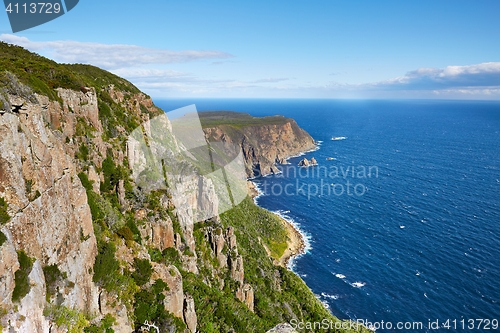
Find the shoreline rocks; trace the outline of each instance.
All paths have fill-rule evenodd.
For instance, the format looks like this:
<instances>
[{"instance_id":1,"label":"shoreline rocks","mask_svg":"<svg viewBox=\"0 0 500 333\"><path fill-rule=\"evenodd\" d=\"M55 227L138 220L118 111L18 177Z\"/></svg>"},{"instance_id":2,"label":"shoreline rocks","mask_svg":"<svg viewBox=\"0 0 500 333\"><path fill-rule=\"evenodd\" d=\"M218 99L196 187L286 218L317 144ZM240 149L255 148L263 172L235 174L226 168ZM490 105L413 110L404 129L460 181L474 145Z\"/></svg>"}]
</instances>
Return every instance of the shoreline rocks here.
<instances>
[{"instance_id":1,"label":"shoreline rocks","mask_svg":"<svg viewBox=\"0 0 500 333\"><path fill-rule=\"evenodd\" d=\"M298 164L298 166L305 167L315 166L318 165L318 164L315 158L313 156L309 161L307 158L303 158Z\"/></svg>"}]
</instances>

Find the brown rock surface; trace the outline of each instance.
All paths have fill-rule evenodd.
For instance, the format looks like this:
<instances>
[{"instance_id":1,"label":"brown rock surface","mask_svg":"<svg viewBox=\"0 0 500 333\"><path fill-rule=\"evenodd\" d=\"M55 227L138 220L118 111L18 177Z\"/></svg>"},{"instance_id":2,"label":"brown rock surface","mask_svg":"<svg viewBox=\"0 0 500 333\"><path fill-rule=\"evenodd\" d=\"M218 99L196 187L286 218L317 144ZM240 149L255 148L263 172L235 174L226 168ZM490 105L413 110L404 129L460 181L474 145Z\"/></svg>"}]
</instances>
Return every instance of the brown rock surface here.
<instances>
[{"instance_id":1,"label":"brown rock surface","mask_svg":"<svg viewBox=\"0 0 500 333\"><path fill-rule=\"evenodd\" d=\"M187 294L186 293L184 300L184 320L189 330L194 333L196 332L197 324L197 316L195 310L195 306L193 297Z\"/></svg>"},{"instance_id":2,"label":"brown rock surface","mask_svg":"<svg viewBox=\"0 0 500 333\"><path fill-rule=\"evenodd\" d=\"M179 318L183 318L184 310L184 297L182 281L182 277L179 271L176 267L171 265L167 266L155 263L152 263L153 269L154 271L151 277L152 280L161 279L169 286L169 290L164 292L165 294L165 298L164 302L165 310L171 313L175 316Z\"/></svg>"}]
</instances>

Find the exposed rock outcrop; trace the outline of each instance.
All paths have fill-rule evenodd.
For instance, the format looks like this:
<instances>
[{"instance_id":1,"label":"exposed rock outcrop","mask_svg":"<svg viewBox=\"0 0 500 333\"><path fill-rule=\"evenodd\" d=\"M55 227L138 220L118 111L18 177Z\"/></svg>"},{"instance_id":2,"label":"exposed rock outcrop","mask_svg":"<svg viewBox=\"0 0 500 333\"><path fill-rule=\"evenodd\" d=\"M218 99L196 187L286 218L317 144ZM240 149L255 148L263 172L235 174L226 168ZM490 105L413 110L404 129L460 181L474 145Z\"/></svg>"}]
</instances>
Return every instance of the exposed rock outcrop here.
<instances>
[{"instance_id":1,"label":"exposed rock outcrop","mask_svg":"<svg viewBox=\"0 0 500 333\"><path fill-rule=\"evenodd\" d=\"M153 263L153 268L154 272L152 276L152 280L160 279L164 281L168 286L168 290L164 292L165 296L164 304L165 310L171 313L175 316L179 318L183 318L184 312L184 294L183 290L182 277L179 271L175 266L171 265L167 266Z\"/></svg>"},{"instance_id":2,"label":"exposed rock outcrop","mask_svg":"<svg viewBox=\"0 0 500 333\"><path fill-rule=\"evenodd\" d=\"M0 304L9 304L12 297L12 293L14 289L15 285L14 278L14 273L18 270L20 266L18 260L16 251L14 246L11 241L12 237L7 229L5 228L1 230L3 234L7 236L7 240L0 248Z\"/></svg>"},{"instance_id":3,"label":"exposed rock outcrop","mask_svg":"<svg viewBox=\"0 0 500 333\"><path fill-rule=\"evenodd\" d=\"M253 287L249 284L245 284L238 289L236 293L236 297L242 302L253 312L254 310L254 292Z\"/></svg>"},{"instance_id":4,"label":"exposed rock outcrop","mask_svg":"<svg viewBox=\"0 0 500 333\"><path fill-rule=\"evenodd\" d=\"M298 166L306 167L310 166L310 163L308 159L307 158L303 158L298 164Z\"/></svg>"},{"instance_id":5,"label":"exposed rock outcrop","mask_svg":"<svg viewBox=\"0 0 500 333\"><path fill-rule=\"evenodd\" d=\"M229 268L230 276L234 281L238 282L238 286L235 294L236 298L246 305L253 313L254 309L254 289L249 283L244 284L245 276L242 256L238 254L237 242L233 227L228 227L224 232L221 226L216 227L209 227L205 228L205 237L218 261L221 269ZM224 280L219 281L222 289L224 286Z\"/></svg>"},{"instance_id":6,"label":"exposed rock outcrop","mask_svg":"<svg viewBox=\"0 0 500 333\"><path fill-rule=\"evenodd\" d=\"M0 119L0 194L8 203L12 218L6 226L10 233L9 242L16 250L23 250L31 257L37 259L33 277L35 286L30 290L29 301L21 301L17 313L30 315L33 327L40 328L39 332L48 331L48 325L43 324L43 307L38 300L45 301L44 273L39 274L42 266L56 265L75 286L66 292L62 305L91 313L97 312L97 289L92 280L92 267L97 251L91 216L85 191L77 175L76 167L71 149L64 145L63 138L46 126L46 119L50 119L51 115L64 113L58 104L49 103L41 96L36 103L23 101L29 117L19 117L13 114L4 114ZM7 309L14 306L8 297L3 304ZM9 95L10 102L15 104L18 97ZM10 313L3 320L15 320L14 315ZM15 327L16 332L31 331ZM92 117L88 109L87 116Z\"/></svg>"},{"instance_id":7,"label":"exposed rock outcrop","mask_svg":"<svg viewBox=\"0 0 500 333\"><path fill-rule=\"evenodd\" d=\"M142 238L146 240L147 244L152 246L162 251L167 248L175 247L173 224L171 220L167 215L164 219L156 219L148 223L145 223L140 229Z\"/></svg>"},{"instance_id":8,"label":"exposed rock outcrop","mask_svg":"<svg viewBox=\"0 0 500 333\"><path fill-rule=\"evenodd\" d=\"M308 158L304 158L297 164L302 167L306 167L318 165L318 164L315 158L313 157L312 156L311 160L306 159Z\"/></svg>"},{"instance_id":9,"label":"exposed rock outcrop","mask_svg":"<svg viewBox=\"0 0 500 333\"><path fill-rule=\"evenodd\" d=\"M197 328L197 316L195 310L195 306L193 297L187 294L186 294L184 298L184 321L186 324L189 330L193 333L195 333Z\"/></svg>"}]
</instances>

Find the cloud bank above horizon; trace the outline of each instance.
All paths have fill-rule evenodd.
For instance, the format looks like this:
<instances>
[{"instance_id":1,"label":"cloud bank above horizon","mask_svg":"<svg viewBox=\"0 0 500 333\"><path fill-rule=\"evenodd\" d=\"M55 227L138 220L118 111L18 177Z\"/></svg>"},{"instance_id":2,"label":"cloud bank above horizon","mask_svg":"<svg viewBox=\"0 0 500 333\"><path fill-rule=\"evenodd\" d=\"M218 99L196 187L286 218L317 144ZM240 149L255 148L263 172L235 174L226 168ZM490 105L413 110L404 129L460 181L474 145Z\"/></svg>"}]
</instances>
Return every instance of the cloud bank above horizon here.
<instances>
[{"instance_id":1,"label":"cloud bank above horizon","mask_svg":"<svg viewBox=\"0 0 500 333\"><path fill-rule=\"evenodd\" d=\"M32 41L27 38L9 34L1 34L0 39L5 42L23 47L33 52L41 52L53 59L59 62L68 63L78 63L89 64L109 70L121 68L134 67L138 65L161 64L165 64L196 61L207 59L221 59L234 57L232 55L224 52L214 51L195 51L191 50L183 51L177 51L147 48L134 45L116 44L107 44L87 42L69 41L56 41L38 42Z\"/></svg>"},{"instance_id":2,"label":"cloud bank above horizon","mask_svg":"<svg viewBox=\"0 0 500 333\"><path fill-rule=\"evenodd\" d=\"M96 43L72 41L32 41L25 37L7 34L1 34L0 40L20 46L62 63L81 63L94 65L110 71L129 80L142 90L156 98L179 97L251 97L282 98L291 97L314 98L438 98L461 99L491 99L500 100L500 62L489 62L460 66L449 66L442 68L420 68L409 71L405 75L380 81L354 84L331 81L333 74L325 73L329 79L325 82L316 82L302 79L291 72L287 77L280 75L261 78L249 78L227 71L225 77L214 77L199 71L200 65L213 66L215 59L219 69L224 67L228 58L237 58L229 53L221 51L177 51L149 48L133 45ZM194 73L171 68L173 64L193 63ZM238 61L228 61L233 65Z\"/></svg>"}]
</instances>

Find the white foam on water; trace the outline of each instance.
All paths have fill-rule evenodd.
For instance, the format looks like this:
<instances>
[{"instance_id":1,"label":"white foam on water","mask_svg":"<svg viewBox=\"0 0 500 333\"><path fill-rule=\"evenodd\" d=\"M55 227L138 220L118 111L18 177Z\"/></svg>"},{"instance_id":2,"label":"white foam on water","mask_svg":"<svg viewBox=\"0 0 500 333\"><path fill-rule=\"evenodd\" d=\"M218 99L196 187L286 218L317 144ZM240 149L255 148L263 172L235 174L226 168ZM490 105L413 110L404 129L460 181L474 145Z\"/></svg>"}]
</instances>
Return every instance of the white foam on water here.
<instances>
[{"instance_id":1,"label":"white foam on water","mask_svg":"<svg viewBox=\"0 0 500 333\"><path fill-rule=\"evenodd\" d=\"M296 222L293 218L288 215L291 212L289 210L285 211L281 210L276 210L278 211L271 211L275 214L284 219L293 226L293 228L297 230L300 234L304 242L304 254L309 253L312 248L311 242L312 236L308 233L306 232L302 229L300 224Z\"/></svg>"},{"instance_id":2,"label":"white foam on water","mask_svg":"<svg viewBox=\"0 0 500 333\"><path fill-rule=\"evenodd\" d=\"M365 286L367 284L364 282L355 282L350 285L356 288L360 288Z\"/></svg>"},{"instance_id":3,"label":"white foam on water","mask_svg":"<svg viewBox=\"0 0 500 333\"><path fill-rule=\"evenodd\" d=\"M335 300L339 299L339 295L331 295L324 292L322 292L321 295L322 297Z\"/></svg>"},{"instance_id":4,"label":"white foam on water","mask_svg":"<svg viewBox=\"0 0 500 333\"><path fill-rule=\"evenodd\" d=\"M305 232L301 227L299 223L296 222L293 218L288 215L290 212L289 210L285 211L282 210L272 211L272 212L285 220L300 234L304 245L302 252L294 256L290 257L287 264L287 268L296 273L294 270L297 259L303 255L309 253L312 249L311 241L312 237L309 233Z\"/></svg>"},{"instance_id":5,"label":"white foam on water","mask_svg":"<svg viewBox=\"0 0 500 333\"><path fill-rule=\"evenodd\" d=\"M314 294L315 296L322 304L328 311L330 307L330 306L326 301L322 299L320 295Z\"/></svg>"},{"instance_id":6,"label":"white foam on water","mask_svg":"<svg viewBox=\"0 0 500 333\"><path fill-rule=\"evenodd\" d=\"M260 197L264 195L264 192L263 192L261 187L260 184L256 183L257 182L252 182L254 186L254 187L258 194L253 198L253 200L256 205L258 205L258 202L257 202Z\"/></svg>"}]
</instances>

